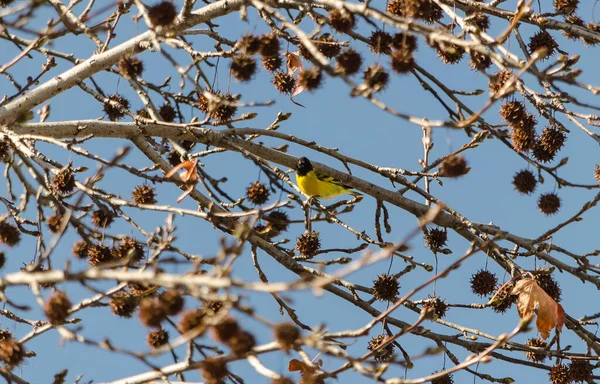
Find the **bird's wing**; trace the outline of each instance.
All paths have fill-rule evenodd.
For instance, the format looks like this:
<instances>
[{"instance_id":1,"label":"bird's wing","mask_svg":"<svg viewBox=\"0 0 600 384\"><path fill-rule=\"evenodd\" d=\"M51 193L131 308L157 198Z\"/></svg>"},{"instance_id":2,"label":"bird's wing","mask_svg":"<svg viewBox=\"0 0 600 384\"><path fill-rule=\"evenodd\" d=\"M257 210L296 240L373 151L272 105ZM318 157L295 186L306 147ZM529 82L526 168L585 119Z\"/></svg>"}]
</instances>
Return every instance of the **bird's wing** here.
<instances>
[{"instance_id":1,"label":"bird's wing","mask_svg":"<svg viewBox=\"0 0 600 384\"><path fill-rule=\"evenodd\" d=\"M314 171L318 179L324 182L328 182L342 187L346 189L350 189L352 188L346 185L345 185L340 181L318 170L314 169Z\"/></svg>"}]
</instances>

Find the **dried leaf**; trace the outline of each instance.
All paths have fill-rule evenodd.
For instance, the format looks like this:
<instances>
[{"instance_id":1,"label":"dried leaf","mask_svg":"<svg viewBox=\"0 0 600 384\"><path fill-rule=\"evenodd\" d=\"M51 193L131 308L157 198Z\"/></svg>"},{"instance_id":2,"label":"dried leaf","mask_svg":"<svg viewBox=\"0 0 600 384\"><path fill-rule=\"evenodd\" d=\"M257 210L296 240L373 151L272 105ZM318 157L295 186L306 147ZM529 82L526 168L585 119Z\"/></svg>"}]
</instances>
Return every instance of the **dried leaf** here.
<instances>
[{"instance_id":1,"label":"dried leaf","mask_svg":"<svg viewBox=\"0 0 600 384\"><path fill-rule=\"evenodd\" d=\"M300 58L298 53L285 52L283 55L286 59L286 67L288 68L288 72L289 76L294 74L296 70L304 70L304 67L301 59Z\"/></svg>"},{"instance_id":2,"label":"dried leaf","mask_svg":"<svg viewBox=\"0 0 600 384\"><path fill-rule=\"evenodd\" d=\"M289 372L300 371L301 375L310 374L314 373L316 369L310 365L296 359L291 359L293 360L289 360L288 368ZM320 368L323 364L322 360L320 360L315 364Z\"/></svg>"},{"instance_id":3,"label":"dried leaf","mask_svg":"<svg viewBox=\"0 0 600 384\"><path fill-rule=\"evenodd\" d=\"M561 332L565 317L564 309L539 286L533 278L526 278L517 282L511 293L518 296L517 308L520 317L523 318L534 314L537 307L537 315L536 326L542 337L545 339L549 337L551 328L556 328L557 332Z\"/></svg>"},{"instance_id":4,"label":"dried leaf","mask_svg":"<svg viewBox=\"0 0 600 384\"><path fill-rule=\"evenodd\" d=\"M196 159L193 161L188 160L184 162L179 164L166 174L165 177L168 178L172 176L179 171L183 170L180 176L183 181L189 184L187 188L183 194L178 198L177 203L179 203L194 190L194 184L198 181L197 166L198 160Z\"/></svg>"}]
</instances>

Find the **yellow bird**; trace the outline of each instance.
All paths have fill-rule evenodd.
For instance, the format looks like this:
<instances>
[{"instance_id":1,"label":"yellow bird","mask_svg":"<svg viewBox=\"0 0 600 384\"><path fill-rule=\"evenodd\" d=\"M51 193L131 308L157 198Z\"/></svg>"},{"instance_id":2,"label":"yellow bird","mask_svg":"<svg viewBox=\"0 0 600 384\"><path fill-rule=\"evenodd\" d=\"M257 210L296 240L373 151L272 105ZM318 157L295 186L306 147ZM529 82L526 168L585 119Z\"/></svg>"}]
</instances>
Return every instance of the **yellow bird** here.
<instances>
[{"instance_id":1,"label":"yellow bird","mask_svg":"<svg viewBox=\"0 0 600 384\"><path fill-rule=\"evenodd\" d=\"M340 181L319 171L314 169L311 163L306 157L303 157L298 159L296 167L296 181L298 186L302 191L302 192L311 197L317 197L323 199L330 199L337 196L345 194L350 194L356 196L362 196L361 194L354 191L349 187L345 185Z\"/></svg>"}]
</instances>

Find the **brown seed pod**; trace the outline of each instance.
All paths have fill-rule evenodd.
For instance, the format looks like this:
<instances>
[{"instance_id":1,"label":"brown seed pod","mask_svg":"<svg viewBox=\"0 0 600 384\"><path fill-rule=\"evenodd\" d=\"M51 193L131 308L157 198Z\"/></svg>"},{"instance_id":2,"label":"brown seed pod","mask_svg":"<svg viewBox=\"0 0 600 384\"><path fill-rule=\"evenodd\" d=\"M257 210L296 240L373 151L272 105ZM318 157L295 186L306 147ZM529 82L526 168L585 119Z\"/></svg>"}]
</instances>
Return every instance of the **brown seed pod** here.
<instances>
[{"instance_id":1,"label":"brown seed pod","mask_svg":"<svg viewBox=\"0 0 600 384\"><path fill-rule=\"evenodd\" d=\"M217 324L212 326L212 332L213 338L217 341L222 343L226 343L233 337L240 332L240 329L236 319L229 317L223 319Z\"/></svg>"},{"instance_id":2,"label":"brown seed pod","mask_svg":"<svg viewBox=\"0 0 600 384\"><path fill-rule=\"evenodd\" d=\"M0 329L0 341L2 341L12 339L14 338L12 334L7 330L9 329Z\"/></svg>"},{"instance_id":3,"label":"brown seed pod","mask_svg":"<svg viewBox=\"0 0 600 384\"><path fill-rule=\"evenodd\" d=\"M278 55L276 56L262 56L262 64L265 69L270 72L275 72L279 70L283 62L280 56Z\"/></svg>"},{"instance_id":4,"label":"brown seed pod","mask_svg":"<svg viewBox=\"0 0 600 384\"><path fill-rule=\"evenodd\" d=\"M316 38L312 42L315 46L325 57L329 58L333 58L337 56L341 51L341 47L339 43L332 35L328 33L324 33ZM298 47L301 56L307 60L312 60L312 55L304 45L300 44Z\"/></svg>"},{"instance_id":5,"label":"brown seed pod","mask_svg":"<svg viewBox=\"0 0 600 384\"><path fill-rule=\"evenodd\" d=\"M280 45L278 37L274 33L271 33L260 36L260 52L262 56L279 56Z\"/></svg>"},{"instance_id":6,"label":"brown seed pod","mask_svg":"<svg viewBox=\"0 0 600 384\"><path fill-rule=\"evenodd\" d=\"M551 273L546 269L542 268L538 268L533 272L534 278L537 283L548 295L554 299L557 303L561 301L561 295L562 291L557 281L553 277Z\"/></svg>"},{"instance_id":7,"label":"brown seed pod","mask_svg":"<svg viewBox=\"0 0 600 384\"><path fill-rule=\"evenodd\" d=\"M298 85L309 91L313 91L320 87L322 83L323 76L320 67L314 67L301 71L298 77Z\"/></svg>"},{"instance_id":8,"label":"brown seed pod","mask_svg":"<svg viewBox=\"0 0 600 384\"><path fill-rule=\"evenodd\" d=\"M174 316L181 312L184 307L185 302L183 297L178 291L173 289L169 289L161 294L158 298L158 302L162 307L165 313L169 316Z\"/></svg>"},{"instance_id":9,"label":"brown seed pod","mask_svg":"<svg viewBox=\"0 0 600 384\"><path fill-rule=\"evenodd\" d=\"M546 127L543 131L540 137L540 143L549 153L555 154L563 147L566 140L566 136L564 132L555 127Z\"/></svg>"},{"instance_id":10,"label":"brown seed pod","mask_svg":"<svg viewBox=\"0 0 600 384\"><path fill-rule=\"evenodd\" d=\"M404 17L404 0L390 0L387 4L386 11L392 14L399 16Z\"/></svg>"},{"instance_id":11,"label":"brown seed pod","mask_svg":"<svg viewBox=\"0 0 600 384\"><path fill-rule=\"evenodd\" d=\"M432 380L431 383L432 384L454 384L454 382L452 374L448 374Z\"/></svg>"},{"instance_id":12,"label":"brown seed pod","mask_svg":"<svg viewBox=\"0 0 600 384\"><path fill-rule=\"evenodd\" d=\"M301 334L300 329L294 324L288 322L279 324L274 328L274 335L275 339L281 346L284 351L286 351L294 348L296 341L300 338Z\"/></svg>"},{"instance_id":13,"label":"brown seed pod","mask_svg":"<svg viewBox=\"0 0 600 384\"><path fill-rule=\"evenodd\" d=\"M291 94L295 90L296 86L296 80L293 75L289 74L285 72L276 72L272 81L275 87L280 93L285 94Z\"/></svg>"},{"instance_id":14,"label":"brown seed pod","mask_svg":"<svg viewBox=\"0 0 600 384\"><path fill-rule=\"evenodd\" d=\"M0 358L5 364L7 369L11 369L16 366L20 364L23 360L25 356L25 350L22 344L16 340L12 338L8 338L0 341Z\"/></svg>"},{"instance_id":15,"label":"brown seed pod","mask_svg":"<svg viewBox=\"0 0 600 384\"><path fill-rule=\"evenodd\" d=\"M525 120L529 115L525 108L525 106L522 102L514 101L510 101L502 104L500 111L500 117L508 123L516 123Z\"/></svg>"},{"instance_id":16,"label":"brown seed pod","mask_svg":"<svg viewBox=\"0 0 600 384\"><path fill-rule=\"evenodd\" d=\"M148 333L146 339L147 344L153 349L157 349L161 347L169 342L169 333L162 328L158 328L160 329L153 330Z\"/></svg>"},{"instance_id":17,"label":"brown seed pod","mask_svg":"<svg viewBox=\"0 0 600 384\"><path fill-rule=\"evenodd\" d=\"M21 233L17 227L11 224L6 220L0 222L0 243L5 245L9 247L13 247L19 244L21 240Z\"/></svg>"},{"instance_id":18,"label":"brown seed pod","mask_svg":"<svg viewBox=\"0 0 600 384\"><path fill-rule=\"evenodd\" d=\"M362 56L352 48L348 48L341 52L336 58L337 65L336 66L336 70L341 73L347 75L353 75L359 71L363 61Z\"/></svg>"},{"instance_id":19,"label":"brown seed pod","mask_svg":"<svg viewBox=\"0 0 600 384\"><path fill-rule=\"evenodd\" d=\"M473 50L470 54L470 65L471 69L482 72L491 67L492 61L489 56Z\"/></svg>"},{"instance_id":20,"label":"brown seed pod","mask_svg":"<svg viewBox=\"0 0 600 384\"><path fill-rule=\"evenodd\" d=\"M164 122L168 122L169 123L174 121L177 116L177 112L175 110L169 103L165 103L165 104L161 106L158 112L160 117Z\"/></svg>"},{"instance_id":21,"label":"brown seed pod","mask_svg":"<svg viewBox=\"0 0 600 384\"><path fill-rule=\"evenodd\" d=\"M49 229L50 232L54 234L58 233L59 230L62 222L62 216L57 213L53 213L47 220L47 225Z\"/></svg>"},{"instance_id":22,"label":"brown seed pod","mask_svg":"<svg viewBox=\"0 0 600 384\"><path fill-rule=\"evenodd\" d=\"M90 265L95 266L99 264L108 262L113 260L112 254L110 249L106 246L102 244L94 244L92 245L88 245L87 251L88 261Z\"/></svg>"},{"instance_id":23,"label":"brown seed pod","mask_svg":"<svg viewBox=\"0 0 600 384\"><path fill-rule=\"evenodd\" d=\"M516 173L513 179L513 184L515 188L519 193L526 194L530 194L535 191L537 184L537 180L534 175L530 170L525 170L525 169Z\"/></svg>"},{"instance_id":24,"label":"brown seed pod","mask_svg":"<svg viewBox=\"0 0 600 384\"><path fill-rule=\"evenodd\" d=\"M149 8L148 11L148 15L150 22L153 27L162 26L167 26L174 22L177 15L177 11L174 5L169 1L162 1L162 2Z\"/></svg>"},{"instance_id":25,"label":"brown seed pod","mask_svg":"<svg viewBox=\"0 0 600 384\"><path fill-rule=\"evenodd\" d=\"M405 48L401 48L393 51L391 55L391 68L396 72L402 74L410 72L415 66L415 62L413 54L411 51Z\"/></svg>"},{"instance_id":26,"label":"brown seed pod","mask_svg":"<svg viewBox=\"0 0 600 384\"><path fill-rule=\"evenodd\" d=\"M268 188L263 184L258 181L249 186L246 191L246 195L248 200L255 205L260 205L265 204L268 200L270 192Z\"/></svg>"},{"instance_id":27,"label":"brown seed pod","mask_svg":"<svg viewBox=\"0 0 600 384\"><path fill-rule=\"evenodd\" d=\"M128 292L119 292L112 296L110 302L109 300L109 305L113 314L118 315L116 316L127 318L131 318L138 306L139 300L134 296L133 296Z\"/></svg>"},{"instance_id":28,"label":"brown seed pod","mask_svg":"<svg viewBox=\"0 0 600 384\"><path fill-rule=\"evenodd\" d=\"M395 356L394 345L393 343L388 343L385 347L381 348L380 347L384 342L386 335L381 334L374 337L369 341L367 348L370 351L375 351L373 358L378 362L388 362L393 360Z\"/></svg>"},{"instance_id":29,"label":"brown seed pod","mask_svg":"<svg viewBox=\"0 0 600 384\"><path fill-rule=\"evenodd\" d=\"M1 140L0 141L0 162L7 162L10 157L10 146L7 141Z\"/></svg>"},{"instance_id":30,"label":"brown seed pod","mask_svg":"<svg viewBox=\"0 0 600 384\"><path fill-rule=\"evenodd\" d=\"M105 228L110 226L114 220L115 216L112 212L106 208L102 207L99 209L94 211L91 218L92 222L95 226Z\"/></svg>"},{"instance_id":31,"label":"brown seed pod","mask_svg":"<svg viewBox=\"0 0 600 384\"><path fill-rule=\"evenodd\" d=\"M565 15L569 15L573 14L576 10L579 4L579 0L553 0L553 5L557 13L559 13Z\"/></svg>"},{"instance_id":32,"label":"brown seed pod","mask_svg":"<svg viewBox=\"0 0 600 384\"><path fill-rule=\"evenodd\" d=\"M144 326L157 328L160 327L162 321L166 318L167 314L164 308L160 302L150 297L146 297L141 300L139 307L139 318Z\"/></svg>"},{"instance_id":33,"label":"brown seed pod","mask_svg":"<svg viewBox=\"0 0 600 384\"><path fill-rule=\"evenodd\" d=\"M490 23L489 18L488 16L484 14L479 12L475 12L470 15L464 19L464 21L467 25L471 25L476 26L483 31L487 31L489 29Z\"/></svg>"},{"instance_id":34,"label":"brown seed pod","mask_svg":"<svg viewBox=\"0 0 600 384\"><path fill-rule=\"evenodd\" d=\"M385 88L389 81L389 74L385 71L383 67L375 64L370 66L365 70L364 75L364 81L367 86L371 89L376 92Z\"/></svg>"},{"instance_id":35,"label":"brown seed pod","mask_svg":"<svg viewBox=\"0 0 600 384\"><path fill-rule=\"evenodd\" d=\"M224 383L225 379L228 374L227 366L225 360L218 358L206 358L204 361L200 362L200 367L203 378L207 381L207 384L219 384Z\"/></svg>"},{"instance_id":36,"label":"brown seed pod","mask_svg":"<svg viewBox=\"0 0 600 384\"><path fill-rule=\"evenodd\" d=\"M236 100L232 95L216 93L209 91L207 92L212 95L210 99L203 94L198 97L198 108L210 117L214 119L215 123L221 124L231 120L237 111L237 106L234 104Z\"/></svg>"},{"instance_id":37,"label":"brown seed pod","mask_svg":"<svg viewBox=\"0 0 600 384\"><path fill-rule=\"evenodd\" d=\"M299 237L297 239L295 247L302 256L307 259L310 259L316 255L320 249L321 246L320 241L319 232L312 231L310 232L306 232Z\"/></svg>"},{"instance_id":38,"label":"brown seed pod","mask_svg":"<svg viewBox=\"0 0 600 384\"><path fill-rule=\"evenodd\" d=\"M338 32L343 33L348 33L354 28L355 24L355 18L354 14L348 11L344 8L339 9L334 9L329 12L329 23L332 28Z\"/></svg>"},{"instance_id":39,"label":"brown seed pod","mask_svg":"<svg viewBox=\"0 0 600 384\"><path fill-rule=\"evenodd\" d=\"M513 74L509 70L504 70L494 74L490 76L489 82L489 86L490 92L492 96L496 97L500 96L500 92L508 80L512 78ZM501 94L501 98L506 98L515 91L514 83L513 85L509 86L508 89Z\"/></svg>"},{"instance_id":40,"label":"brown seed pod","mask_svg":"<svg viewBox=\"0 0 600 384\"><path fill-rule=\"evenodd\" d=\"M238 355L243 355L249 352L256 346L256 342L254 336L250 333L246 331L239 331L228 340L227 345L231 350L233 354Z\"/></svg>"},{"instance_id":41,"label":"brown seed pod","mask_svg":"<svg viewBox=\"0 0 600 384\"><path fill-rule=\"evenodd\" d=\"M69 312L71 308L72 304L67 296L65 292L60 291L51 296L47 301L44 306L44 311L50 323L54 325L59 325L63 324L68 316Z\"/></svg>"},{"instance_id":42,"label":"brown seed pod","mask_svg":"<svg viewBox=\"0 0 600 384\"><path fill-rule=\"evenodd\" d=\"M143 63L139 58L126 56L120 60L118 64L118 68L119 72L123 77L131 79L135 79L142 74L144 68Z\"/></svg>"},{"instance_id":43,"label":"brown seed pod","mask_svg":"<svg viewBox=\"0 0 600 384\"><path fill-rule=\"evenodd\" d=\"M392 37L389 33L381 30L375 30L371 35L369 39L369 45L372 52L376 54L390 54L391 51Z\"/></svg>"},{"instance_id":44,"label":"brown seed pod","mask_svg":"<svg viewBox=\"0 0 600 384\"><path fill-rule=\"evenodd\" d=\"M454 44L436 44L435 46L437 53L438 57L441 59L444 64L450 65L459 63L462 59L464 55L465 51L462 47Z\"/></svg>"},{"instance_id":45,"label":"brown seed pod","mask_svg":"<svg viewBox=\"0 0 600 384\"><path fill-rule=\"evenodd\" d=\"M547 357L545 353L541 352L526 351L525 354L526 358L531 361L536 363L543 362ZM537 338L534 338L527 340L526 345L531 347L547 349L548 347L547 343L543 339Z\"/></svg>"},{"instance_id":46,"label":"brown seed pod","mask_svg":"<svg viewBox=\"0 0 600 384\"><path fill-rule=\"evenodd\" d=\"M121 259L130 257L132 262L135 263L140 262L144 257L144 249L143 245L131 237L124 237L117 248L113 248L112 253L113 257Z\"/></svg>"},{"instance_id":47,"label":"brown seed pod","mask_svg":"<svg viewBox=\"0 0 600 384\"><path fill-rule=\"evenodd\" d=\"M200 309L186 311L182 316L179 325L179 329L181 333L186 333L192 330L196 331L201 330L203 331L200 334L200 335L204 333L203 326L203 321L206 316L205 310Z\"/></svg>"},{"instance_id":48,"label":"brown seed pod","mask_svg":"<svg viewBox=\"0 0 600 384\"><path fill-rule=\"evenodd\" d=\"M447 240L447 233L446 229L431 228L424 231L424 238L425 244L429 249L435 253L440 252L446 244Z\"/></svg>"},{"instance_id":49,"label":"brown seed pod","mask_svg":"<svg viewBox=\"0 0 600 384\"><path fill-rule=\"evenodd\" d=\"M570 380L574 382L578 382L582 383L586 382L593 381L593 372L594 366L587 360L572 360L568 367L569 371Z\"/></svg>"},{"instance_id":50,"label":"brown seed pod","mask_svg":"<svg viewBox=\"0 0 600 384\"><path fill-rule=\"evenodd\" d=\"M436 296L431 296L423 303L422 313L427 313L427 318L438 319L442 319L445 315L448 309L448 305L446 301Z\"/></svg>"},{"instance_id":51,"label":"brown seed pod","mask_svg":"<svg viewBox=\"0 0 600 384\"><path fill-rule=\"evenodd\" d=\"M479 296L486 296L492 294L495 290L497 286L498 281L494 273L492 273L486 270L480 270L472 275L470 282L473 293Z\"/></svg>"},{"instance_id":52,"label":"brown seed pod","mask_svg":"<svg viewBox=\"0 0 600 384\"><path fill-rule=\"evenodd\" d=\"M291 380L285 377L278 377L280 378L273 379L271 382L271 384L293 384L295 383Z\"/></svg>"},{"instance_id":53,"label":"brown seed pod","mask_svg":"<svg viewBox=\"0 0 600 384\"><path fill-rule=\"evenodd\" d=\"M492 300L492 309L497 313L504 313L516 302L517 296L511 294L512 290L514 286L514 283L510 283L499 289L494 296Z\"/></svg>"},{"instance_id":54,"label":"brown seed pod","mask_svg":"<svg viewBox=\"0 0 600 384\"><path fill-rule=\"evenodd\" d=\"M557 213L561 205L561 201L557 194L553 193L546 193L541 195L538 201L538 206L541 212L547 215L551 215Z\"/></svg>"},{"instance_id":55,"label":"brown seed pod","mask_svg":"<svg viewBox=\"0 0 600 384\"><path fill-rule=\"evenodd\" d=\"M51 183L54 190L60 194L67 194L72 192L75 187L75 181L74 172L71 167L65 167L60 170L53 178Z\"/></svg>"},{"instance_id":56,"label":"brown seed pod","mask_svg":"<svg viewBox=\"0 0 600 384\"><path fill-rule=\"evenodd\" d=\"M420 19L424 20L427 23L431 24L440 20L443 16L443 11L437 4L430 0L403 0L404 4L403 12L405 17Z\"/></svg>"},{"instance_id":57,"label":"brown seed pod","mask_svg":"<svg viewBox=\"0 0 600 384\"><path fill-rule=\"evenodd\" d=\"M136 115L140 117L140 118L149 119L151 118L149 113L147 109L145 108L141 108L143 109L139 109L136 113Z\"/></svg>"},{"instance_id":58,"label":"brown seed pod","mask_svg":"<svg viewBox=\"0 0 600 384\"><path fill-rule=\"evenodd\" d=\"M5 252L1 251L0 252L0 269L1 269L5 266L6 262L6 256ZM1 337L1 329L0 331L0 339Z\"/></svg>"},{"instance_id":59,"label":"brown seed pod","mask_svg":"<svg viewBox=\"0 0 600 384\"><path fill-rule=\"evenodd\" d=\"M597 164L594 171L594 178L596 181L596 182L600 184L600 164Z\"/></svg>"},{"instance_id":60,"label":"brown seed pod","mask_svg":"<svg viewBox=\"0 0 600 384\"><path fill-rule=\"evenodd\" d=\"M439 176L457 178L465 175L469 172L471 168L467 166L467 162L463 156L457 155L452 155L447 157L443 160L438 173Z\"/></svg>"},{"instance_id":61,"label":"brown seed pod","mask_svg":"<svg viewBox=\"0 0 600 384\"><path fill-rule=\"evenodd\" d=\"M141 204L155 204L157 203L155 195L155 188L147 185L137 185L132 192L132 198L136 203Z\"/></svg>"},{"instance_id":62,"label":"brown seed pod","mask_svg":"<svg viewBox=\"0 0 600 384\"><path fill-rule=\"evenodd\" d=\"M396 301L399 291L400 285L397 277L393 275L381 274L373 281L373 285L371 289L371 292L376 300L392 302Z\"/></svg>"},{"instance_id":63,"label":"brown seed pod","mask_svg":"<svg viewBox=\"0 0 600 384\"><path fill-rule=\"evenodd\" d=\"M550 380L552 384L567 384L571 383L569 371L569 367L563 364L556 364L550 369L549 376Z\"/></svg>"},{"instance_id":64,"label":"brown seed pod","mask_svg":"<svg viewBox=\"0 0 600 384\"><path fill-rule=\"evenodd\" d=\"M553 161L555 156L555 153L551 152L538 140L536 140L533 147L532 154L535 159L539 161L544 163Z\"/></svg>"},{"instance_id":65,"label":"brown seed pod","mask_svg":"<svg viewBox=\"0 0 600 384\"><path fill-rule=\"evenodd\" d=\"M405 49L413 53L417 48L417 39L414 35L404 32L399 32L394 35L392 39L392 43L391 44L392 48L400 50L401 49Z\"/></svg>"},{"instance_id":66,"label":"brown seed pod","mask_svg":"<svg viewBox=\"0 0 600 384\"><path fill-rule=\"evenodd\" d=\"M546 60L556 52L558 45L550 33L545 30L541 30L535 34L531 37L528 45L529 53L532 54L537 51L540 51L540 60Z\"/></svg>"},{"instance_id":67,"label":"brown seed pod","mask_svg":"<svg viewBox=\"0 0 600 384\"><path fill-rule=\"evenodd\" d=\"M130 105L129 101L125 98L117 94L115 94L108 97L108 101L104 102L103 109L107 116L111 121L116 121L126 116L125 110L129 109Z\"/></svg>"},{"instance_id":68,"label":"brown seed pod","mask_svg":"<svg viewBox=\"0 0 600 384\"><path fill-rule=\"evenodd\" d=\"M253 55L259 52L261 48L261 42L260 38L254 35L250 34L245 34L247 35L242 36L238 42L237 41L236 47L241 50L244 54L249 55Z\"/></svg>"},{"instance_id":69,"label":"brown seed pod","mask_svg":"<svg viewBox=\"0 0 600 384\"><path fill-rule=\"evenodd\" d=\"M251 80L255 73L257 67L256 62L252 57L244 55L233 56L230 66L230 70L232 74L235 79L241 82L247 82Z\"/></svg>"},{"instance_id":70,"label":"brown seed pod","mask_svg":"<svg viewBox=\"0 0 600 384\"><path fill-rule=\"evenodd\" d=\"M527 152L534 149L536 141L535 132L535 128L525 125L521 128L513 129L511 133L511 139L512 145L515 150L519 152Z\"/></svg>"},{"instance_id":71,"label":"brown seed pod","mask_svg":"<svg viewBox=\"0 0 600 384\"><path fill-rule=\"evenodd\" d=\"M287 231L290 223L288 215L283 211L279 210L275 210L264 216L263 215L263 219L267 222L267 226L273 229L278 232L283 232Z\"/></svg>"}]
</instances>

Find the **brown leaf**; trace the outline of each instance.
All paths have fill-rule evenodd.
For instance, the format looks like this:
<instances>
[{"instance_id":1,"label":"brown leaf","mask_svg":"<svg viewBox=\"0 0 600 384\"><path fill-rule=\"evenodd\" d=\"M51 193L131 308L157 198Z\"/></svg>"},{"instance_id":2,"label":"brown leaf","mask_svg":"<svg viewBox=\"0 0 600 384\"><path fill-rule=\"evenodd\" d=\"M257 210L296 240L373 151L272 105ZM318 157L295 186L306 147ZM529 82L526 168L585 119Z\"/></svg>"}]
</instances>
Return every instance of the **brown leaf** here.
<instances>
[{"instance_id":1,"label":"brown leaf","mask_svg":"<svg viewBox=\"0 0 600 384\"><path fill-rule=\"evenodd\" d=\"M301 375L307 374L305 373L312 374L315 370L315 368L303 362L296 359L292 359L291 361L290 359L288 366L288 370L291 372L296 371L300 371ZM319 360L319 362L317 362L317 366L322 366L322 360Z\"/></svg>"},{"instance_id":2,"label":"brown leaf","mask_svg":"<svg viewBox=\"0 0 600 384\"><path fill-rule=\"evenodd\" d=\"M304 67L301 59L300 58L298 53L285 52L283 55L286 59L286 67L288 68L288 72L289 76L294 74L296 70L301 69L299 70L304 70Z\"/></svg>"},{"instance_id":3,"label":"brown leaf","mask_svg":"<svg viewBox=\"0 0 600 384\"><path fill-rule=\"evenodd\" d=\"M533 278L525 278L517 282L511 293L518 296L517 308L520 317L523 318L534 314L537 307L537 315L536 326L542 337L545 339L549 337L551 328L556 328L557 332L561 332L565 317L564 309L539 286Z\"/></svg>"}]
</instances>

